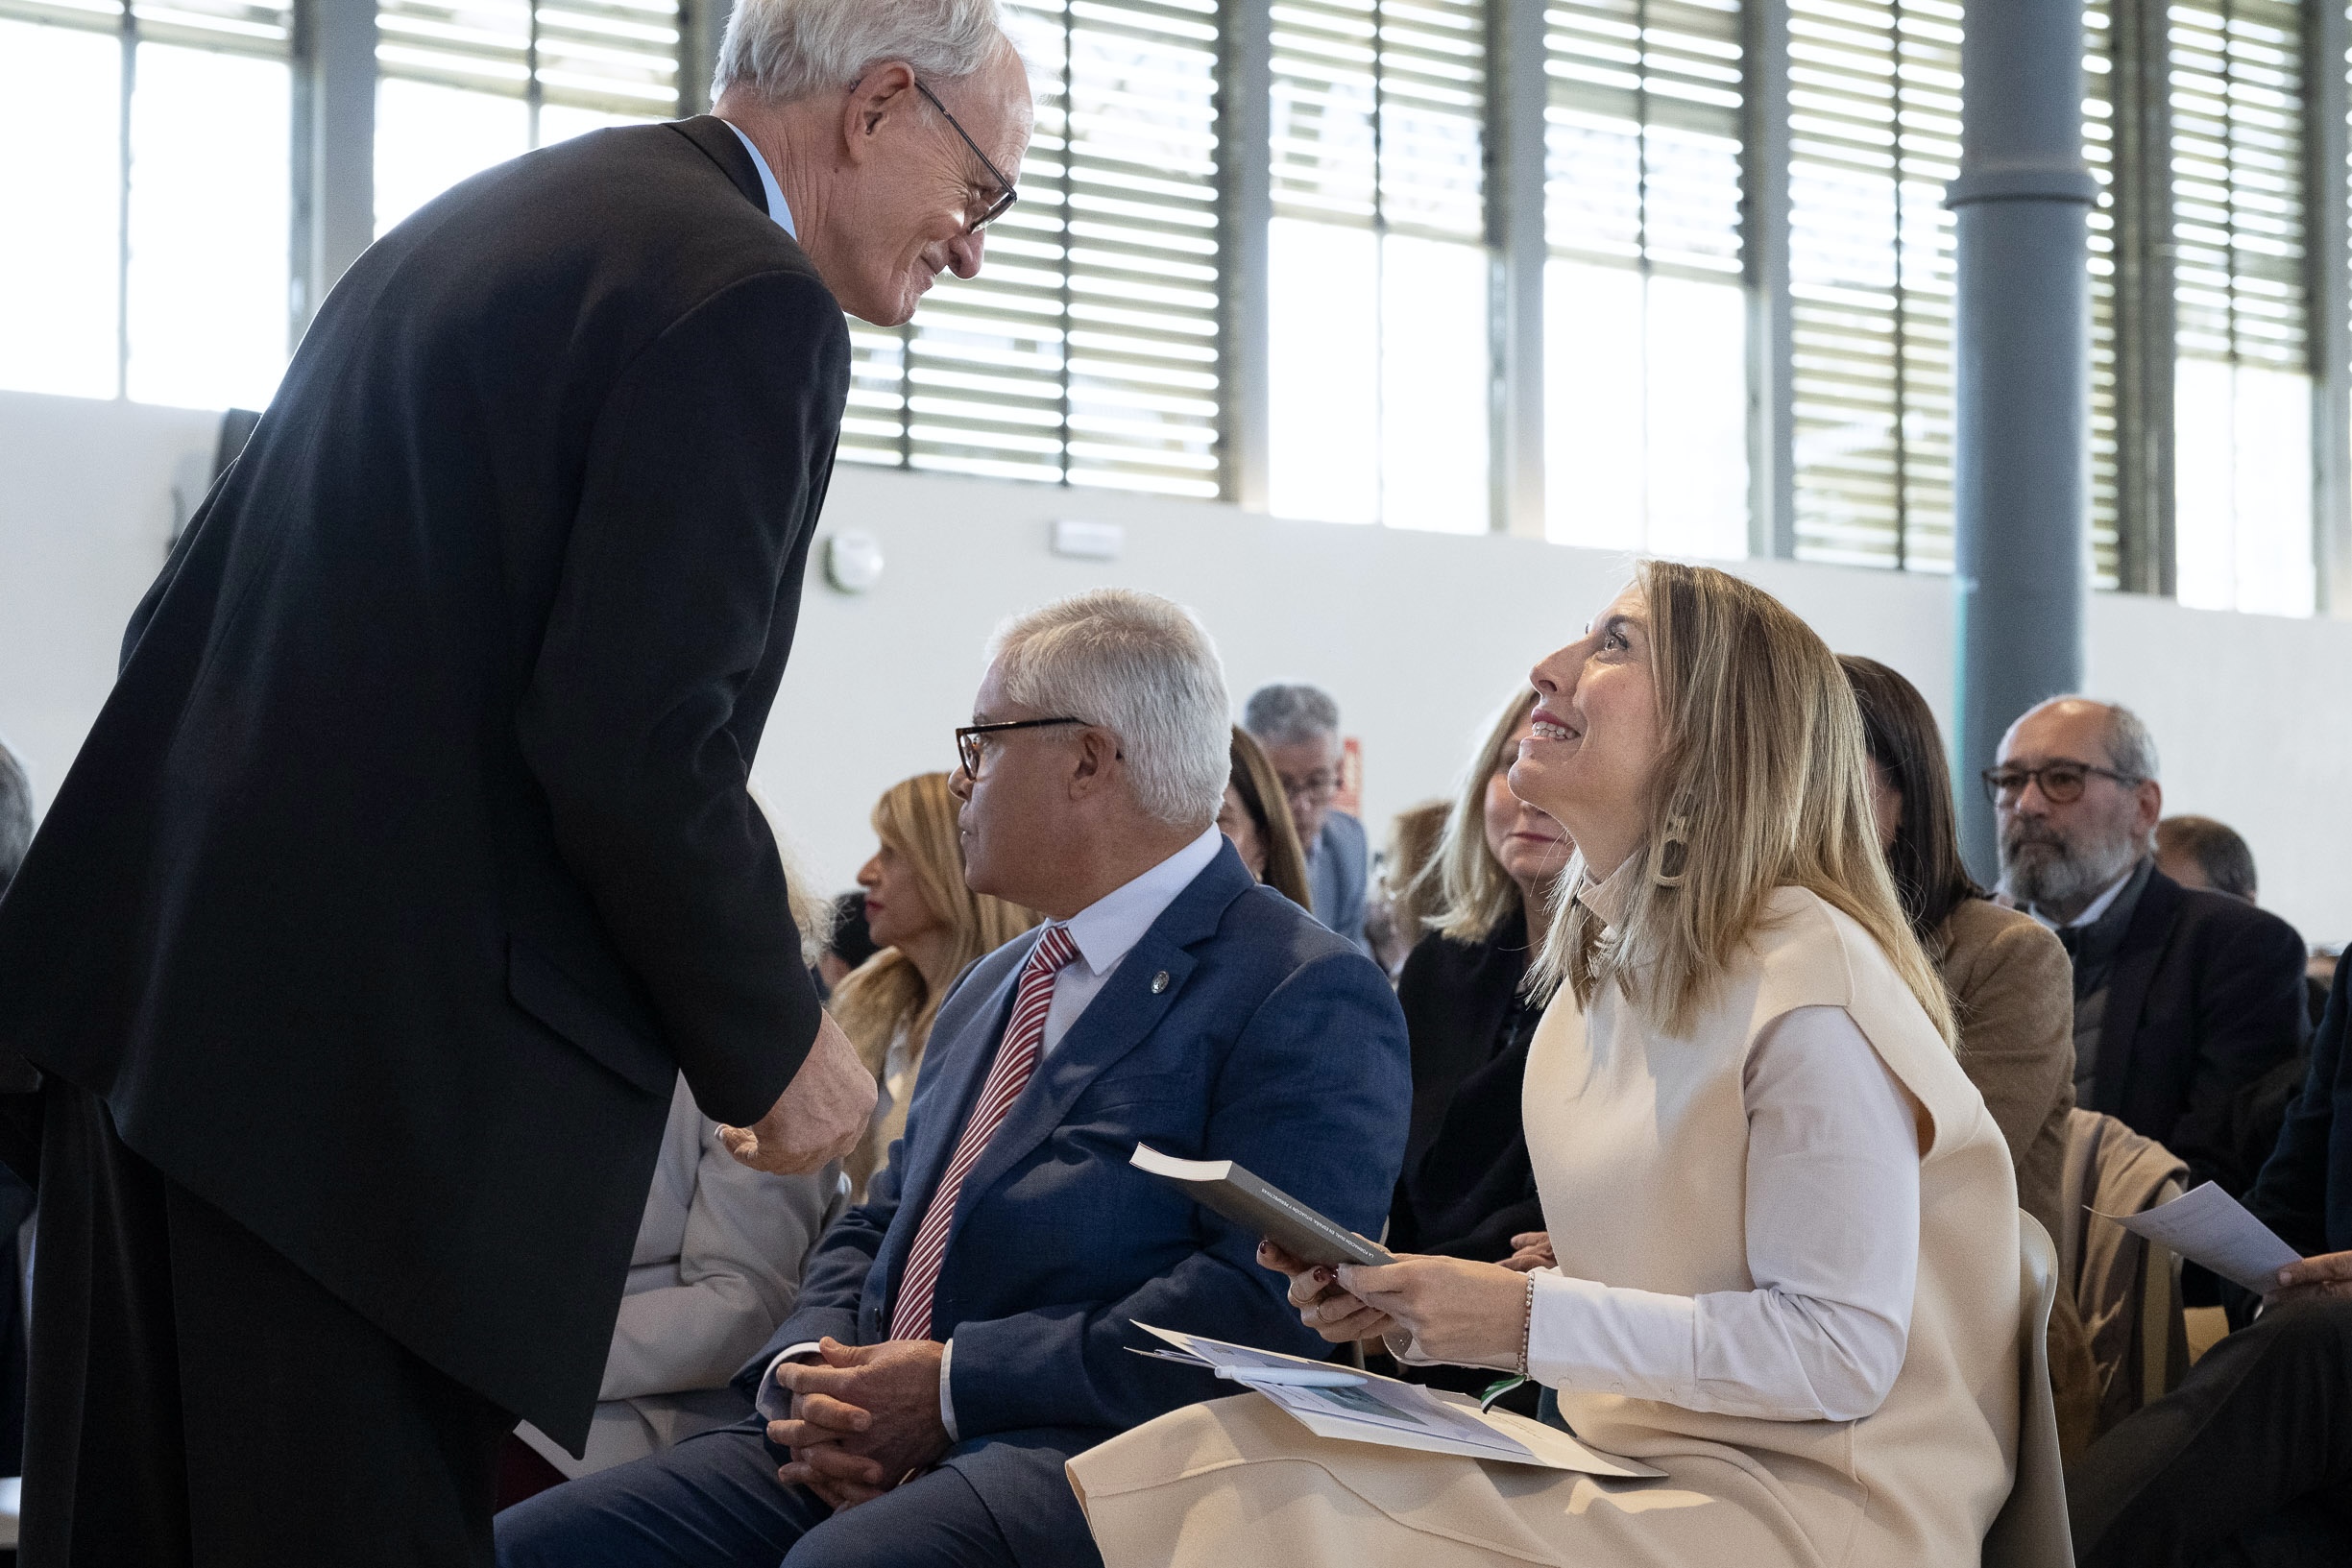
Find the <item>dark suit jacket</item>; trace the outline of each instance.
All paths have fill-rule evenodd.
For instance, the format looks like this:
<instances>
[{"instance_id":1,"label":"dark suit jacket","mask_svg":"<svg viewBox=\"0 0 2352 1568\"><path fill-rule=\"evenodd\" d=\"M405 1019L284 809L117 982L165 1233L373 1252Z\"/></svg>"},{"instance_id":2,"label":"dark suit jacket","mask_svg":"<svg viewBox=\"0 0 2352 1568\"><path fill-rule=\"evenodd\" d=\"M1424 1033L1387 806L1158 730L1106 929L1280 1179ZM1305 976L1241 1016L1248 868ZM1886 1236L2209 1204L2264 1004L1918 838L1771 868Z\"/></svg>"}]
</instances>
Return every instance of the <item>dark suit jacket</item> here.
<instances>
[{"instance_id":1,"label":"dark suit jacket","mask_svg":"<svg viewBox=\"0 0 2352 1568\"><path fill-rule=\"evenodd\" d=\"M2298 1052L2310 1036L2303 983L2304 947L2297 932L2278 917L2225 894L2187 889L2156 871L2144 889L2110 974L2090 1109L2117 1117L2136 1131L2164 1144L2190 1165L2193 1183L2214 1178L2234 1194L2242 1193L2256 1173L2234 1149L2232 1117L2239 1093L2268 1070Z\"/></svg>"},{"instance_id":2,"label":"dark suit jacket","mask_svg":"<svg viewBox=\"0 0 2352 1568\"><path fill-rule=\"evenodd\" d=\"M1395 1250L1497 1262L1511 1255L1511 1236L1545 1227L1525 1142L1520 1106L1527 1040L1523 1033L1504 1058L1496 1050L1506 1024L1520 1007L1518 991L1530 962L1525 917L1514 911L1486 941L1464 944L1432 932L1413 949L1398 978L1398 998L1408 1027L1412 1053L1413 1107L1404 1165L1392 1205L1388 1244Z\"/></svg>"},{"instance_id":3,"label":"dark suit jacket","mask_svg":"<svg viewBox=\"0 0 2352 1568\"><path fill-rule=\"evenodd\" d=\"M2309 1068L2273 1148L2246 1200L2247 1208L2303 1255L2352 1250L2352 1055L2345 1050L2347 1030L2352 1028L2352 964L2340 964L2314 1044Z\"/></svg>"},{"instance_id":4,"label":"dark suit jacket","mask_svg":"<svg viewBox=\"0 0 2352 1568\"><path fill-rule=\"evenodd\" d=\"M1128 1163L1137 1141L1180 1157L1232 1159L1348 1227L1375 1232L1399 1165L1409 1102L1406 1033L1380 970L1282 896L1256 884L1228 844L1153 924L1040 1068L962 1185L934 1295L934 1333L954 1342L950 1387L960 1441L944 1461L965 1474L1028 1566L1091 1559L1062 1464L1068 1457L1178 1406L1231 1391L1207 1375L1128 1353L1152 1342L1130 1319L1306 1356L1329 1351L1285 1302L1286 1280L1254 1263L1255 1239ZM885 1341L904 1262L1000 1043L1022 965L1039 936L1031 932L980 961L944 1001L931 1035L906 1130L864 1205L848 1212L809 1257L796 1310L737 1381L748 1395L782 1350L828 1335L851 1345Z\"/></svg>"},{"instance_id":5,"label":"dark suit jacket","mask_svg":"<svg viewBox=\"0 0 2352 1568\"><path fill-rule=\"evenodd\" d=\"M206 502L133 621L121 674L0 912L0 1045L105 1098L129 1146L268 1242L429 1363L570 1444L584 1438L673 1082L681 1069L707 1113L740 1123L766 1111L804 1057L819 1020L773 842L745 784L792 638L804 564L846 399L848 339L839 310L806 257L767 214L751 157L718 120L602 132L497 166L429 204L367 252L329 297L250 444Z\"/></svg>"}]
</instances>

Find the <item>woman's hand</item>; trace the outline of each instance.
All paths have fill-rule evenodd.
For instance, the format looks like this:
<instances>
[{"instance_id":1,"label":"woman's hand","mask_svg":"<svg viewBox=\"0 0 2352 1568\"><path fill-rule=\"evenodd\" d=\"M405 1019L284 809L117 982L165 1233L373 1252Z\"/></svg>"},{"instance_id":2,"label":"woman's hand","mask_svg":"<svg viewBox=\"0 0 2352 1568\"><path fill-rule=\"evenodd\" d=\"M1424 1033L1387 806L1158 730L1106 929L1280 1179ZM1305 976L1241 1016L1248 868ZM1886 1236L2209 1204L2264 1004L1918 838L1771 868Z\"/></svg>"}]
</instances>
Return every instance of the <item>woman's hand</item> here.
<instances>
[{"instance_id":1,"label":"woman's hand","mask_svg":"<svg viewBox=\"0 0 2352 1568\"><path fill-rule=\"evenodd\" d=\"M1556 1266L1557 1263L1547 1231L1535 1231L1512 1236L1511 1244L1515 1251L1502 1262L1502 1266L1522 1273L1531 1272L1537 1269Z\"/></svg>"},{"instance_id":2,"label":"woman's hand","mask_svg":"<svg viewBox=\"0 0 2352 1568\"><path fill-rule=\"evenodd\" d=\"M1431 1256L1410 1256L1387 1266L1338 1265L1337 1286L1366 1313L1385 1317L1411 1336L1417 1356L1456 1364L1519 1370L1530 1284L1526 1275L1499 1265Z\"/></svg>"},{"instance_id":3,"label":"woman's hand","mask_svg":"<svg viewBox=\"0 0 2352 1568\"><path fill-rule=\"evenodd\" d=\"M1257 1255L1260 1265L1290 1276L1289 1303L1299 1311L1302 1323L1330 1342L1341 1343L1380 1337L1395 1326L1386 1315L1372 1310L1338 1285L1331 1267L1307 1265L1270 1242L1260 1241Z\"/></svg>"}]
</instances>

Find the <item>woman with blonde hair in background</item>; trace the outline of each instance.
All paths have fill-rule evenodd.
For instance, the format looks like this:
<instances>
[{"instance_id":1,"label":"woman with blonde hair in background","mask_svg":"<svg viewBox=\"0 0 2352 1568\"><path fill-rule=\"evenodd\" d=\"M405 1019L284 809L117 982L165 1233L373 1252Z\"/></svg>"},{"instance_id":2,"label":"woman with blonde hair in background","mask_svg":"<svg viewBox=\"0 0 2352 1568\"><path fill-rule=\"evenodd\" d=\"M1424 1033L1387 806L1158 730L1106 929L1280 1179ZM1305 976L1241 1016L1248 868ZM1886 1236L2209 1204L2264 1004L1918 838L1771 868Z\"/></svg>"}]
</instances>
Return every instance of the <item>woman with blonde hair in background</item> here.
<instances>
[{"instance_id":1,"label":"woman with blonde hair in background","mask_svg":"<svg viewBox=\"0 0 2352 1568\"><path fill-rule=\"evenodd\" d=\"M2010 1487L2019 1424L2019 1220L2007 1146L1952 1052L1952 1016L1941 981L1911 930L1875 839L1860 716L1838 663L1805 623L1760 590L1710 568L1651 561L1583 637L1536 666L1534 721L1508 777L1513 792L1559 820L1578 847L1573 897L1556 908L1539 972L1558 986L1526 1063L1525 1130L1558 1266L1521 1274L1492 1263L1413 1254L1383 1266L1311 1267L1262 1245L1308 1324L1336 1343L1379 1334L1401 1358L1524 1373L1557 1390L1561 1413L1586 1442L1662 1469L1663 1480L1620 1482L1315 1437L1256 1394L1187 1407L1076 1458L1068 1466L1109 1568L1145 1563L1446 1567L1511 1561L1617 1565L1970 1564Z\"/></svg>"},{"instance_id":2,"label":"woman with blonde hair in background","mask_svg":"<svg viewBox=\"0 0 2352 1568\"><path fill-rule=\"evenodd\" d=\"M880 847L859 873L870 935L880 951L842 979L833 998L832 1012L877 1078L880 1095L867 1137L845 1164L858 1200L902 1131L932 1023L950 985L968 964L1038 923L1034 912L967 888L956 806L946 773L927 773L903 781L886 790L871 813Z\"/></svg>"}]
</instances>

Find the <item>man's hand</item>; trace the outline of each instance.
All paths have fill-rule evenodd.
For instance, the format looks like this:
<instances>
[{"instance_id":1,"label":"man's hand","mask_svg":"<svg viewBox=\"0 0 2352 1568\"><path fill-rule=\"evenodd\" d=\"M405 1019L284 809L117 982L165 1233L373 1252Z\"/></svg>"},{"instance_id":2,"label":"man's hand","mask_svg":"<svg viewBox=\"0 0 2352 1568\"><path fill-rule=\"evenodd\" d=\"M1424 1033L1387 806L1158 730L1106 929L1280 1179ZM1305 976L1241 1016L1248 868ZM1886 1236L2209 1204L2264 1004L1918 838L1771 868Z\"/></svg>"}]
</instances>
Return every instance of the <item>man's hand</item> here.
<instances>
[{"instance_id":1,"label":"man's hand","mask_svg":"<svg viewBox=\"0 0 2352 1568\"><path fill-rule=\"evenodd\" d=\"M829 1012L820 1014L820 1029L806 1060L769 1111L752 1128L719 1127L720 1141L740 1163L774 1174L804 1174L853 1152L868 1127L877 1098L877 1083Z\"/></svg>"},{"instance_id":2,"label":"man's hand","mask_svg":"<svg viewBox=\"0 0 2352 1568\"><path fill-rule=\"evenodd\" d=\"M779 1483L805 1485L837 1510L869 1500L929 1468L950 1445L940 1415L940 1368L945 1347L934 1341L895 1341L851 1348L828 1337L820 1342L821 1363L787 1363L777 1368L777 1382L794 1395L792 1417L768 1423L769 1441L791 1450L792 1460L778 1470Z\"/></svg>"},{"instance_id":3,"label":"man's hand","mask_svg":"<svg viewBox=\"0 0 2352 1568\"><path fill-rule=\"evenodd\" d=\"M2333 1297L2352 1299L2352 1250L2311 1257L2290 1265L2279 1271L2277 1288L2264 1296L2266 1310L2304 1300Z\"/></svg>"}]
</instances>

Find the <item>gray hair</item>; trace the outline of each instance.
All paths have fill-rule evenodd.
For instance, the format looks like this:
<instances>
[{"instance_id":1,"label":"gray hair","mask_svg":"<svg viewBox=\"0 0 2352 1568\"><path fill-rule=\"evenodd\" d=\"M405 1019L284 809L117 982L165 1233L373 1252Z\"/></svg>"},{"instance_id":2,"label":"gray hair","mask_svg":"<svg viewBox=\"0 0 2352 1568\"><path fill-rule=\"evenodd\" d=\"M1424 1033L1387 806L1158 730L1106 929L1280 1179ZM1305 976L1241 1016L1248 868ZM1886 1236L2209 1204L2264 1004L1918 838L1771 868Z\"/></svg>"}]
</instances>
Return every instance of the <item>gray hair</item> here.
<instances>
[{"instance_id":1,"label":"gray hair","mask_svg":"<svg viewBox=\"0 0 2352 1568\"><path fill-rule=\"evenodd\" d=\"M2100 710L2105 717L2103 739L2110 768L2136 781L2160 779L2158 752L2149 729L2136 713L2122 705L2080 694L2052 697L2035 710L2065 702L2079 703Z\"/></svg>"},{"instance_id":2,"label":"gray hair","mask_svg":"<svg viewBox=\"0 0 2352 1568\"><path fill-rule=\"evenodd\" d=\"M1293 745L1337 736L1341 726L1337 702L1322 688L1306 683L1269 683L1252 691L1244 708L1243 727L1262 742L1274 745Z\"/></svg>"},{"instance_id":3,"label":"gray hair","mask_svg":"<svg viewBox=\"0 0 2352 1568\"><path fill-rule=\"evenodd\" d=\"M34 832L33 797L29 774L21 761L4 741L0 741L0 893L4 893L23 862Z\"/></svg>"},{"instance_id":4,"label":"gray hair","mask_svg":"<svg viewBox=\"0 0 2352 1568\"><path fill-rule=\"evenodd\" d=\"M1187 609L1158 595L1124 589L1100 589L1066 598L1005 621L991 639L989 653L1007 699L1048 714L1079 717L1108 730L1119 739L1139 803L1151 815L1175 827L1207 827L1221 808L1230 770L1228 702L1221 660L1206 631Z\"/></svg>"},{"instance_id":5,"label":"gray hair","mask_svg":"<svg viewBox=\"0 0 2352 1568\"><path fill-rule=\"evenodd\" d=\"M713 98L740 84L777 103L791 102L821 90L850 86L878 61L904 60L922 78L937 81L970 78L1010 46L997 0L735 0L718 56Z\"/></svg>"}]
</instances>

